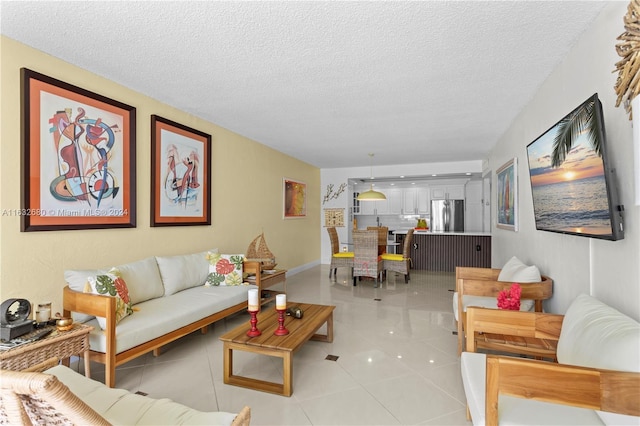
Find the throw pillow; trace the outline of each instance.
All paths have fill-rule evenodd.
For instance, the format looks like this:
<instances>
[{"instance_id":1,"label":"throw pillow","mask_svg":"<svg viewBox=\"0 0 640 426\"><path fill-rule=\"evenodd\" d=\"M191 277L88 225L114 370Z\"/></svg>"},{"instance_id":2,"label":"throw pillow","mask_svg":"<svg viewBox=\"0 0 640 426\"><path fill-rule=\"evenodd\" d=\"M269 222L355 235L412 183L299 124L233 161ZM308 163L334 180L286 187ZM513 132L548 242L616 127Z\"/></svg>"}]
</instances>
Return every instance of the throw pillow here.
<instances>
[{"instance_id":1,"label":"throw pillow","mask_svg":"<svg viewBox=\"0 0 640 426\"><path fill-rule=\"evenodd\" d=\"M107 273L99 274L94 277L88 277L88 285L85 286L84 292L109 296L116 298L116 305L115 320L116 324L127 316L132 314L133 310L126 282L121 278L120 273L116 268L112 268ZM102 317L96 317L102 330L106 330L106 319Z\"/></svg>"},{"instance_id":2,"label":"throw pillow","mask_svg":"<svg viewBox=\"0 0 640 426\"><path fill-rule=\"evenodd\" d=\"M205 286L234 286L243 285L243 262L244 258L243 254L231 255L208 252L206 258L209 263L209 272Z\"/></svg>"},{"instance_id":3,"label":"throw pillow","mask_svg":"<svg viewBox=\"0 0 640 426\"><path fill-rule=\"evenodd\" d=\"M536 266L529 266L520 261L517 257L513 256L503 267L498 277L498 281L520 283L540 282L542 279L539 270Z\"/></svg>"}]
</instances>

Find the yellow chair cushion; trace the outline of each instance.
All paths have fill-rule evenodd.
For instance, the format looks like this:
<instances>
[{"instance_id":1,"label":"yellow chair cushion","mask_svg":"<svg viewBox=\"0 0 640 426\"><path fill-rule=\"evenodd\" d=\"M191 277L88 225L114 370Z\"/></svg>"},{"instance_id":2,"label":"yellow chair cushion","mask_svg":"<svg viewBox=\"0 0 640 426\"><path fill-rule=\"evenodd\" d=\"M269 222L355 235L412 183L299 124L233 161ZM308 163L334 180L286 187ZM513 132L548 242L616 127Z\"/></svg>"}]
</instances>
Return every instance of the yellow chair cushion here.
<instances>
[{"instance_id":1,"label":"yellow chair cushion","mask_svg":"<svg viewBox=\"0 0 640 426\"><path fill-rule=\"evenodd\" d=\"M381 255L381 258L384 260L401 261L409 259L402 256L404 255L400 254L396 254L386 253Z\"/></svg>"},{"instance_id":2,"label":"yellow chair cushion","mask_svg":"<svg viewBox=\"0 0 640 426\"><path fill-rule=\"evenodd\" d=\"M352 252L340 252L333 254L333 257L342 258L352 258L354 257L354 253Z\"/></svg>"}]
</instances>

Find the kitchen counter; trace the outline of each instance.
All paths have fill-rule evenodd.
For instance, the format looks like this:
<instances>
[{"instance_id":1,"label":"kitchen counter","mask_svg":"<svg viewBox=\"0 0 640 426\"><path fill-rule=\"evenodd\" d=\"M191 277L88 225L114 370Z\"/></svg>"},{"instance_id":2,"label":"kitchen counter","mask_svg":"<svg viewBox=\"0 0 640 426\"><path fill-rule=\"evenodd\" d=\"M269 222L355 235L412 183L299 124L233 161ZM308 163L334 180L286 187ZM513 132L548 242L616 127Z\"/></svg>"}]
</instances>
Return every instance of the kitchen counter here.
<instances>
[{"instance_id":1,"label":"kitchen counter","mask_svg":"<svg viewBox=\"0 0 640 426\"><path fill-rule=\"evenodd\" d=\"M490 232L475 231L457 232L434 232L430 230L414 230L414 235L452 235L475 236L491 236ZM397 230L393 231L393 235L406 235L409 230Z\"/></svg>"},{"instance_id":2,"label":"kitchen counter","mask_svg":"<svg viewBox=\"0 0 640 426\"><path fill-rule=\"evenodd\" d=\"M478 267L491 267L491 234L486 232L434 232L427 230L425 231L414 231L410 252L410 256L412 260L412 269L436 271L454 272L457 266ZM394 235L398 243L402 243L406 237L407 230L395 230ZM402 251L403 245L397 246Z\"/></svg>"}]
</instances>

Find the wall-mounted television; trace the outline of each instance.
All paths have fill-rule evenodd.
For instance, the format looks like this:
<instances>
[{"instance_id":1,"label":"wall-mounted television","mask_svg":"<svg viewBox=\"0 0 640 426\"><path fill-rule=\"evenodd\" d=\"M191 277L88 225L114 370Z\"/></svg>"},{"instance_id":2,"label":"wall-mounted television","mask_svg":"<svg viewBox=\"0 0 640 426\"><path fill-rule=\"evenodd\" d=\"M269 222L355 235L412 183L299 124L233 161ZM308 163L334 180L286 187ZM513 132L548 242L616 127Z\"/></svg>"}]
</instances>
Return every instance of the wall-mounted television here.
<instances>
[{"instance_id":1,"label":"wall-mounted television","mask_svg":"<svg viewBox=\"0 0 640 426\"><path fill-rule=\"evenodd\" d=\"M607 155L607 143L601 102L596 93L564 117L527 146L527 152L536 228L538 230L617 241L624 238L623 215L623 206L619 203L616 179Z\"/></svg>"}]
</instances>

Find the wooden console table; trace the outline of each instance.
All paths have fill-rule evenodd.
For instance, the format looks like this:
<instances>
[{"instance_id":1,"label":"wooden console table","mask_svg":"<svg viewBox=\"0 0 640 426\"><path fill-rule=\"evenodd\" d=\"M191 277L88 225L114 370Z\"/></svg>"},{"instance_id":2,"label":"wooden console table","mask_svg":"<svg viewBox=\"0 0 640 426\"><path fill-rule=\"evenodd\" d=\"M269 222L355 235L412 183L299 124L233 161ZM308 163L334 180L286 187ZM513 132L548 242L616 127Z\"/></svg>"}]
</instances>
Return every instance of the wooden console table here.
<instances>
[{"instance_id":1,"label":"wooden console table","mask_svg":"<svg viewBox=\"0 0 640 426\"><path fill-rule=\"evenodd\" d=\"M19 371L43 362L53 357L64 360L74 355L80 355L84 357L85 376L90 378L89 343L89 335L93 327L82 324L76 323L72 329L68 331L57 331L53 325L54 330L48 335L36 341L5 350L0 352L0 368L10 370Z\"/></svg>"},{"instance_id":2,"label":"wooden console table","mask_svg":"<svg viewBox=\"0 0 640 426\"><path fill-rule=\"evenodd\" d=\"M281 293L286 293L286 270L280 269L268 273L262 270L260 262L246 261L243 265L243 271L251 274L255 274L255 280L247 280L252 284L258 285L259 293L261 297L261 306L276 299L275 298L276 294ZM262 297L265 290L281 283L283 284L283 291L279 292L274 290L268 290L269 295L266 297Z\"/></svg>"}]
</instances>

